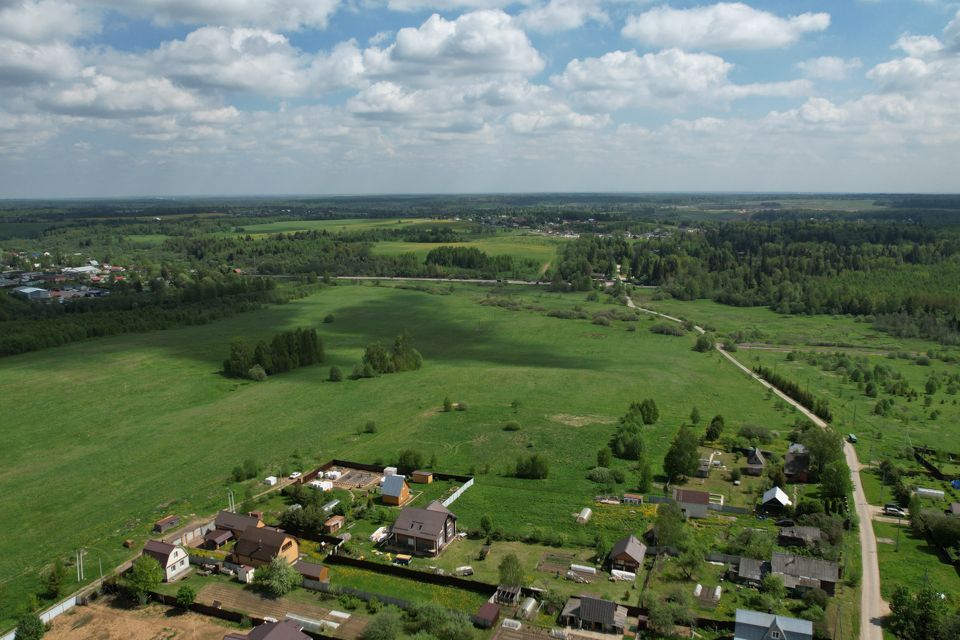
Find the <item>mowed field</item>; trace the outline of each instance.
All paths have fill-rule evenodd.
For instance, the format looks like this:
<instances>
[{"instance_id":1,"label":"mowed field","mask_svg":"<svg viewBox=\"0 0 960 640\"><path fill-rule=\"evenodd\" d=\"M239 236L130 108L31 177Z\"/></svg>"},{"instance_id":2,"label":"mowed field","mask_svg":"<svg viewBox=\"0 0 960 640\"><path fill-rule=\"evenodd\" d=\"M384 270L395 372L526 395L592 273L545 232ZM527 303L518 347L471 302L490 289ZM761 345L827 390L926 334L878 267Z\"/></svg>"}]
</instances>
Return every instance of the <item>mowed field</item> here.
<instances>
[{"instance_id":1,"label":"mowed field","mask_svg":"<svg viewBox=\"0 0 960 640\"><path fill-rule=\"evenodd\" d=\"M121 544L128 537L142 544L153 520L169 513L205 515L225 506L229 472L246 457L276 467L297 452L305 459L346 458L390 462L406 447L437 456L437 469L464 472L473 468L481 475L454 507L465 527L476 527L482 514L490 514L497 526L511 531L553 530L590 544L597 525L576 526L572 514L591 504L596 487L584 477L631 401L654 397L660 409L661 421L647 430L647 443L657 467L677 427L697 404L705 422L715 413L724 414L729 428L747 421L785 430L793 415L778 412L757 385L715 355L692 352L692 339L653 335L645 318L632 333L622 321L605 328L583 320L560 320L534 310L513 311L479 304L491 290L463 285L438 288L449 295L366 285L340 285L294 302L203 326L96 340L0 360L4 464L0 469L0 512L5 532L0 541L0 627L7 627L37 585L36 576L56 556L68 560L79 546L88 547L87 577L95 576L98 556L107 570L131 554ZM218 371L232 337L267 338L282 329L315 326L325 341L329 362L255 383L225 379ZM378 339L388 343L400 331L409 331L426 361L422 370L357 381L325 382L331 363L349 373L367 344ZM585 302L582 294L555 294L518 286L509 292L544 308L582 306L590 313L611 306ZM519 455L540 452L551 464L547 480L520 480L504 476ZM469 405L467 412L442 413L440 409L444 396ZM360 433L369 419L377 422L376 434ZM502 430L510 419L520 422L520 431ZM320 322L327 313L336 317L332 325Z\"/></svg>"}]
</instances>

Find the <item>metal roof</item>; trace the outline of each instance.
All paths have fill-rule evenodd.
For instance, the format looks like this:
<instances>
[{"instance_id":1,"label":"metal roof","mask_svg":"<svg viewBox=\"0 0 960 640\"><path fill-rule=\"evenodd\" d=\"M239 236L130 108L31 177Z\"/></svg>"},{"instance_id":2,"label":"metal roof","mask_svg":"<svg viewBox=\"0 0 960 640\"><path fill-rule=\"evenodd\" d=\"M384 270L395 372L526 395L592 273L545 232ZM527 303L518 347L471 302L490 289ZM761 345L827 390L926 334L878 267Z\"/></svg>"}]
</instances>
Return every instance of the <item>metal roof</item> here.
<instances>
[{"instance_id":1,"label":"metal roof","mask_svg":"<svg viewBox=\"0 0 960 640\"><path fill-rule=\"evenodd\" d=\"M385 476L381 490L383 496L388 496L397 497L401 496L403 489L406 485L405 479L402 476L394 475L392 476Z\"/></svg>"},{"instance_id":2,"label":"metal roof","mask_svg":"<svg viewBox=\"0 0 960 640\"><path fill-rule=\"evenodd\" d=\"M773 500L784 506L791 505L792 503L787 494L783 490L778 487L772 487L763 494L761 502L765 504Z\"/></svg>"},{"instance_id":3,"label":"metal roof","mask_svg":"<svg viewBox=\"0 0 960 640\"><path fill-rule=\"evenodd\" d=\"M812 622L789 617L742 609L737 609L734 634L735 640L765 640L773 636L769 632L775 629L780 631L780 637L784 640L810 640L813 636L813 627Z\"/></svg>"},{"instance_id":4,"label":"metal roof","mask_svg":"<svg viewBox=\"0 0 960 640\"><path fill-rule=\"evenodd\" d=\"M771 570L776 573L797 578L808 578L835 583L839 581L839 565L834 562L811 557L775 552L771 560Z\"/></svg>"},{"instance_id":5,"label":"metal roof","mask_svg":"<svg viewBox=\"0 0 960 640\"><path fill-rule=\"evenodd\" d=\"M638 563L642 563L644 559L647 548L643 543L638 540L633 534L617 541L610 550L610 557L615 557L625 553Z\"/></svg>"}]
</instances>

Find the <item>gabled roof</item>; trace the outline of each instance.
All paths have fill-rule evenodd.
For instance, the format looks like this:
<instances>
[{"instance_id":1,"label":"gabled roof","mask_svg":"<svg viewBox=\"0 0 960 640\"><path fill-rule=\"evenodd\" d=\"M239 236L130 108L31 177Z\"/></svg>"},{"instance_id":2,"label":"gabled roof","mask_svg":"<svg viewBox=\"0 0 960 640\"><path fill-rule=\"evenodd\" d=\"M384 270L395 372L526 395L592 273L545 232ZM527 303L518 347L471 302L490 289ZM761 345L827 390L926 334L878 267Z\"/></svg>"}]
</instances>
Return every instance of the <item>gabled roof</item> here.
<instances>
[{"instance_id":1,"label":"gabled roof","mask_svg":"<svg viewBox=\"0 0 960 640\"><path fill-rule=\"evenodd\" d=\"M806 446L800 443L791 443L788 448L787 452L788 454L803 455L808 455L809 451Z\"/></svg>"},{"instance_id":2,"label":"gabled roof","mask_svg":"<svg viewBox=\"0 0 960 640\"><path fill-rule=\"evenodd\" d=\"M242 514L239 514L224 510L219 512L215 520L215 527L218 529L226 529L241 532L250 527L256 527L260 521L258 518Z\"/></svg>"},{"instance_id":3,"label":"gabled roof","mask_svg":"<svg viewBox=\"0 0 960 640\"><path fill-rule=\"evenodd\" d=\"M835 583L839 581L839 565L834 562L811 557L775 552L771 560L771 568L773 572L796 578L810 578L822 581Z\"/></svg>"},{"instance_id":4,"label":"gabled roof","mask_svg":"<svg viewBox=\"0 0 960 640\"><path fill-rule=\"evenodd\" d=\"M610 626L614 625L617 611L617 603L607 600L583 595L580 599L579 616L580 620L593 623L597 623Z\"/></svg>"},{"instance_id":5,"label":"gabled roof","mask_svg":"<svg viewBox=\"0 0 960 640\"><path fill-rule=\"evenodd\" d=\"M813 636L813 627L812 622L789 617L741 609L736 609L735 640L766 640L772 637L771 630L779 630L782 640L810 640Z\"/></svg>"},{"instance_id":6,"label":"gabled roof","mask_svg":"<svg viewBox=\"0 0 960 640\"><path fill-rule=\"evenodd\" d=\"M149 540L144 545L143 553L148 556L152 557L157 560L161 567L167 567L169 557L175 550L176 546L161 541Z\"/></svg>"},{"instance_id":7,"label":"gabled roof","mask_svg":"<svg viewBox=\"0 0 960 640\"><path fill-rule=\"evenodd\" d=\"M763 494L761 502L762 504L766 504L771 501L774 501L784 506L792 505L792 503L787 494L783 490L778 487L772 487Z\"/></svg>"},{"instance_id":8,"label":"gabled roof","mask_svg":"<svg viewBox=\"0 0 960 640\"><path fill-rule=\"evenodd\" d=\"M290 620L281 620L283 621L272 623L265 623L255 628L246 636L247 640L311 640L310 637L302 632L302 627L296 623Z\"/></svg>"},{"instance_id":9,"label":"gabled roof","mask_svg":"<svg viewBox=\"0 0 960 640\"><path fill-rule=\"evenodd\" d=\"M764 561L746 557L741 557L738 570L738 578L757 581L762 579Z\"/></svg>"},{"instance_id":10,"label":"gabled roof","mask_svg":"<svg viewBox=\"0 0 960 640\"><path fill-rule=\"evenodd\" d=\"M272 527L248 527L239 536L233 551L234 556L254 559L264 562L268 562L278 555L284 543L288 539L296 540L293 536Z\"/></svg>"},{"instance_id":11,"label":"gabled roof","mask_svg":"<svg viewBox=\"0 0 960 640\"><path fill-rule=\"evenodd\" d=\"M233 535L232 531L219 529L215 529L208 532L204 535L204 540L208 542L213 542L216 544L223 544L229 540Z\"/></svg>"},{"instance_id":12,"label":"gabled roof","mask_svg":"<svg viewBox=\"0 0 960 640\"><path fill-rule=\"evenodd\" d=\"M400 497L406 484L405 480L402 476L394 475L392 476L385 476L381 490L383 496Z\"/></svg>"},{"instance_id":13,"label":"gabled roof","mask_svg":"<svg viewBox=\"0 0 960 640\"><path fill-rule=\"evenodd\" d=\"M611 558L625 554L638 563L642 563L644 559L647 547L632 534L619 540L613 545L609 554Z\"/></svg>"},{"instance_id":14,"label":"gabled roof","mask_svg":"<svg viewBox=\"0 0 960 640\"><path fill-rule=\"evenodd\" d=\"M766 466L766 459L762 452L758 447L754 447L748 455L747 460L748 464L754 466Z\"/></svg>"},{"instance_id":15,"label":"gabled roof","mask_svg":"<svg viewBox=\"0 0 960 640\"><path fill-rule=\"evenodd\" d=\"M440 503L432 503L428 508L408 507L402 509L397 519L391 527L391 532L418 537L427 537L436 538L444 531L448 517L456 517L441 505L441 510L431 509L432 505Z\"/></svg>"},{"instance_id":16,"label":"gabled roof","mask_svg":"<svg viewBox=\"0 0 960 640\"><path fill-rule=\"evenodd\" d=\"M442 513L449 515L454 515L451 511L444 506L441 502L435 500L427 505L426 509L430 511L434 511Z\"/></svg>"},{"instance_id":17,"label":"gabled roof","mask_svg":"<svg viewBox=\"0 0 960 640\"><path fill-rule=\"evenodd\" d=\"M325 567L321 564L307 561L301 559L292 565L302 576L312 579L318 580L322 577Z\"/></svg>"},{"instance_id":18,"label":"gabled roof","mask_svg":"<svg viewBox=\"0 0 960 640\"><path fill-rule=\"evenodd\" d=\"M675 489L674 496L675 500L680 503L709 505L709 493L700 491L681 489Z\"/></svg>"}]
</instances>

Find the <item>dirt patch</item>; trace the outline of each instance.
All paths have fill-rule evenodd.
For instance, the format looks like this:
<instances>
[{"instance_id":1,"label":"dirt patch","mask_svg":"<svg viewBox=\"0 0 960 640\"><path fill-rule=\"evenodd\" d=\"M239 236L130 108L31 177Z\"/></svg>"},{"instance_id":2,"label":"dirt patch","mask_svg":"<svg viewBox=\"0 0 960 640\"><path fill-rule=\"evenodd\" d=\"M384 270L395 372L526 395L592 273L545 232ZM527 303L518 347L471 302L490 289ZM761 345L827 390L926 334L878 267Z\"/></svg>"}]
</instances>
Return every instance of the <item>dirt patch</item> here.
<instances>
[{"instance_id":1,"label":"dirt patch","mask_svg":"<svg viewBox=\"0 0 960 640\"><path fill-rule=\"evenodd\" d=\"M893 539L882 537L877 537L876 539L877 543L884 544L888 544L892 545L896 543Z\"/></svg>"},{"instance_id":2,"label":"dirt patch","mask_svg":"<svg viewBox=\"0 0 960 640\"><path fill-rule=\"evenodd\" d=\"M570 564L575 560L575 554L565 554L548 552L543 554L537 566L538 571L546 573L564 575L569 568Z\"/></svg>"},{"instance_id":3,"label":"dirt patch","mask_svg":"<svg viewBox=\"0 0 960 640\"><path fill-rule=\"evenodd\" d=\"M220 623L214 619L197 614L173 612L169 607L154 605L136 609L126 609L105 603L97 603L89 606L76 607L69 612L54 619L51 630L44 636L45 640L168 640L173 638L195 640L221 640L230 627Z\"/></svg>"},{"instance_id":4,"label":"dirt patch","mask_svg":"<svg viewBox=\"0 0 960 640\"><path fill-rule=\"evenodd\" d=\"M607 416L589 415L557 414L549 417L551 421L573 427L581 427L593 424L611 424L616 422L616 418Z\"/></svg>"}]
</instances>

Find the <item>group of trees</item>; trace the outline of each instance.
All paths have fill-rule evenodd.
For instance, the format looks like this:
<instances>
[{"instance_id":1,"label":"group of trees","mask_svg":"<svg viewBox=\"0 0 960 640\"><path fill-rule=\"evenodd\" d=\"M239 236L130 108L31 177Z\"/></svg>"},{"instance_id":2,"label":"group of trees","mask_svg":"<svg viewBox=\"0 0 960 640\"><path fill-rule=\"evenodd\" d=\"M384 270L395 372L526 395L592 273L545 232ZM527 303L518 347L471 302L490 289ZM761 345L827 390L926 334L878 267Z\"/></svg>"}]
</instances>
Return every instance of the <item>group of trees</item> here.
<instances>
[{"instance_id":1,"label":"group of trees","mask_svg":"<svg viewBox=\"0 0 960 640\"><path fill-rule=\"evenodd\" d=\"M350 378L354 379L376 377L380 375L398 372L417 370L421 368L423 359L420 353L413 347L411 338L407 332L398 334L390 351L382 343L376 342L367 346L361 362L355 368Z\"/></svg>"},{"instance_id":2,"label":"group of trees","mask_svg":"<svg viewBox=\"0 0 960 640\"><path fill-rule=\"evenodd\" d=\"M414 605L405 612L393 606L384 607L373 618L363 632L362 640L398 640L403 637L439 640L472 640L474 635L472 625L467 615L461 612L449 610L438 604L428 603Z\"/></svg>"},{"instance_id":3,"label":"group of trees","mask_svg":"<svg viewBox=\"0 0 960 640\"><path fill-rule=\"evenodd\" d=\"M437 265L477 271L482 274L493 275L504 272L510 272L514 267L514 258L508 255L504 255L491 257L482 251L474 247L454 246L441 246L430 250L425 259L426 265Z\"/></svg>"},{"instance_id":4,"label":"group of trees","mask_svg":"<svg viewBox=\"0 0 960 640\"><path fill-rule=\"evenodd\" d=\"M295 290L276 290L272 281L266 279L223 276L222 280L206 285L199 283L180 288L154 282L152 292L115 294L100 298L75 299L63 304L41 304L21 301L7 295L0 295L0 356L12 355L99 337L205 324L241 313L260 309L265 304L284 302L301 293Z\"/></svg>"},{"instance_id":5,"label":"group of trees","mask_svg":"<svg viewBox=\"0 0 960 640\"><path fill-rule=\"evenodd\" d=\"M946 640L955 640L960 637L960 609L950 610L949 601L943 598L929 582L922 582L914 593L902 586L895 589L890 601L890 615L887 627L900 640L926 640L934 638Z\"/></svg>"},{"instance_id":6,"label":"group of trees","mask_svg":"<svg viewBox=\"0 0 960 640\"><path fill-rule=\"evenodd\" d=\"M267 375L271 375L323 362L325 356L323 344L315 328L290 330L275 335L269 343L260 340L252 351L244 338L236 338L231 342L229 355L223 365L223 373L229 377L240 377L261 380Z\"/></svg>"},{"instance_id":7,"label":"group of trees","mask_svg":"<svg viewBox=\"0 0 960 640\"><path fill-rule=\"evenodd\" d=\"M689 427L683 424L678 431L664 457L664 472L670 482L674 482L691 476L697 471L699 464L699 440Z\"/></svg>"},{"instance_id":8,"label":"group of trees","mask_svg":"<svg viewBox=\"0 0 960 640\"><path fill-rule=\"evenodd\" d=\"M548 477L549 471L549 466L545 458L538 454L533 454L526 457L521 457L517 459L514 470L514 474L517 478L534 479L544 479Z\"/></svg>"},{"instance_id":9,"label":"group of trees","mask_svg":"<svg viewBox=\"0 0 960 640\"><path fill-rule=\"evenodd\" d=\"M801 388L799 384L776 372L771 368L758 364L754 369L755 373L784 393L798 402L826 422L832 421L832 414L828 401L820 399L806 389Z\"/></svg>"}]
</instances>

